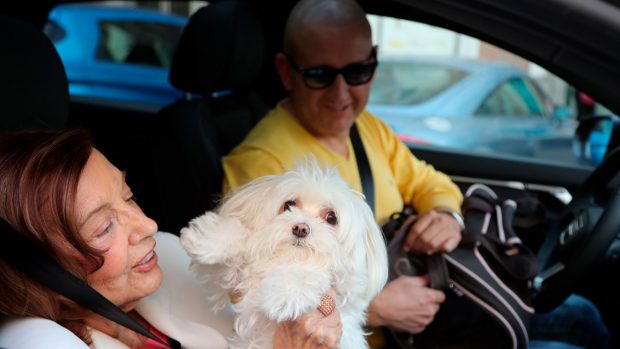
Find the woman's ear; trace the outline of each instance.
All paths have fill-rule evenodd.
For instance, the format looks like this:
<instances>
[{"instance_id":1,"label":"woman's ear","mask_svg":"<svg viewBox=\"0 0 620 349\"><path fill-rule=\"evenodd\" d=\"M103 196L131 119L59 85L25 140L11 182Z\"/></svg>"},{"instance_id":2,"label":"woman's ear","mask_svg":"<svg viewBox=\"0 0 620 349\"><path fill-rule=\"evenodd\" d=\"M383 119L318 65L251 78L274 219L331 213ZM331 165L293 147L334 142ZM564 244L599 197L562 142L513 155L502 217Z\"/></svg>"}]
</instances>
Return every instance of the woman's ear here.
<instances>
[{"instance_id":1,"label":"woman's ear","mask_svg":"<svg viewBox=\"0 0 620 349\"><path fill-rule=\"evenodd\" d=\"M292 87L291 74L292 70L289 62L286 56L281 52L277 52L275 58L275 66L279 77L284 87L287 91L291 91Z\"/></svg>"}]
</instances>

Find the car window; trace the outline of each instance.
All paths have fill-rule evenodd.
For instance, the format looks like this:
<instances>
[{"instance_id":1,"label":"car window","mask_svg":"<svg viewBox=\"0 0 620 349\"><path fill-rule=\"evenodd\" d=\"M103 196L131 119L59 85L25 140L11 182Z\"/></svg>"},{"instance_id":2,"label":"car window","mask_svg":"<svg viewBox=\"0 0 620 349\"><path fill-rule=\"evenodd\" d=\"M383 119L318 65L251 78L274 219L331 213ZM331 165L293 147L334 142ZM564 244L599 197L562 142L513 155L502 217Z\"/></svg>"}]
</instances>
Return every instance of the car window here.
<instances>
[{"instance_id":1,"label":"car window","mask_svg":"<svg viewBox=\"0 0 620 349\"><path fill-rule=\"evenodd\" d=\"M377 69L373 84L375 87L370 97L370 103L397 105L414 105L425 101L440 93L464 78L468 73L467 71L453 67L437 65L432 63L414 62L382 61Z\"/></svg>"},{"instance_id":2,"label":"car window","mask_svg":"<svg viewBox=\"0 0 620 349\"><path fill-rule=\"evenodd\" d=\"M575 89L564 81L536 64L482 40L442 28L412 21L374 15L368 15L373 31L373 40L378 46L378 66L369 97L368 110L386 122L403 141L431 146L455 148L466 152L514 157L514 156L579 166L594 166L579 158L573 149L574 134L582 113L575 101Z\"/></svg>"},{"instance_id":3,"label":"car window","mask_svg":"<svg viewBox=\"0 0 620 349\"><path fill-rule=\"evenodd\" d=\"M50 11L44 31L52 41L64 65L72 98L92 104L113 104L130 105L134 108L150 112L178 100L184 93L172 86L168 78L169 71L177 43L187 22L189 14L198 8L189 7L187 3L177 5L143 2L136 4L129 2L75 3L60 3ZM199 7L205 3L197 3Z\"/></svg>"},{"instance_id":4,"label":"car window","mask_svg":"<svg viewBox=\"0 0 620 349\"><path fill-rule=\"evenodd\" d=\"M541 97L531 84L526 79L520 78L513 78L504 82L488 97L483 101L475 115L488 115L493 116L498 115L527 116L541 116L545 115Z\"/></svg>"},{"instance_id":5,"label":"car window","mask_svg":"<svg viewBox=\"0 0 620 349\"><path fill-rule=\"evenodd\" d=\"M166 68L170 67L175 47L183 28L180 26L151 22L129 21L101 21L99 25L100 39L97 46L96 59L118 63L139 64Z\"/></svg>"}]
</instances>

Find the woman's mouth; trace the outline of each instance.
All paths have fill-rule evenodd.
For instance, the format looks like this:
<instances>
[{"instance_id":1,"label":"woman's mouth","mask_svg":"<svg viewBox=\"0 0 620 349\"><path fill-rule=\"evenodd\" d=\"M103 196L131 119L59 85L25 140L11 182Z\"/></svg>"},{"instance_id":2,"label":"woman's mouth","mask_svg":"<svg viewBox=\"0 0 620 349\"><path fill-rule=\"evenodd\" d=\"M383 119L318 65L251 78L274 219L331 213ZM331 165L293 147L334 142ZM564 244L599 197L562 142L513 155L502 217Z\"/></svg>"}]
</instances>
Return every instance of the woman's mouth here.
<instances>
[{"instance_id":1,"label":"woman's mouth","mask_svg":"<svg viewBox=\"0 0 620 349\"><path fill-rule=\"evenodd\" d=\"M141 272L147 272L153 269L157 264L158 259L157 256L156 251L152 250L141 260L136 264L133 267L134 270Z\"/></svg>"}]
</instances>

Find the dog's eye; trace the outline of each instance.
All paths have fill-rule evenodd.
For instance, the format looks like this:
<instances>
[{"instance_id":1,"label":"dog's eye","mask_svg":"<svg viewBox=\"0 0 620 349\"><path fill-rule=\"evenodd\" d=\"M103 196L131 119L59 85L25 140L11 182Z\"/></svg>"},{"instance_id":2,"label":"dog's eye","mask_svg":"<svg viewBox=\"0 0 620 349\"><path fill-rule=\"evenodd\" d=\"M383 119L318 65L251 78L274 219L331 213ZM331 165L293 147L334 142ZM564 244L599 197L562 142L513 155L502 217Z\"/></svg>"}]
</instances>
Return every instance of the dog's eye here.
<instances>
[{"instance_id":1,"label":"dog's eye","mask_svg":"<svg viewBox=\"0 0 620 349\"><path fill-rule=\"evenodd\" d=\"M290 211L290 207L293 206L297 205L296 204L294 200L289 200L285 202L283 206L283 211Z\"/></svg>"},{"instance_id":2,"label":"dog's eye","mask_svg":"<svg viewBox=\"0 0 620 349\"><path fill-rule=\"evenodd\" d=\"M328 211L325 217L325 221L329 224L333 226L337 225L338 223L338 219L335 212L333 211Z\"/></svg>"}]
</instances>

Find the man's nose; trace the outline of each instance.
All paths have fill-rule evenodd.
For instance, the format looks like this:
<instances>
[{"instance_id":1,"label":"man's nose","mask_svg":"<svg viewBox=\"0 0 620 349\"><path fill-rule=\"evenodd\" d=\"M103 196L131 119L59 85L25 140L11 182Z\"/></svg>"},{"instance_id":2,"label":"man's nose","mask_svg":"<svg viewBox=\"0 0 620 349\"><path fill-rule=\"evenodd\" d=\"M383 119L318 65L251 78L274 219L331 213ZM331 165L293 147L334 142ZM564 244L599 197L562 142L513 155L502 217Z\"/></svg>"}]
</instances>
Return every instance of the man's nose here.
<instances>
[{"instance_id":1,"label":"man's nose","mask_svg":"<svg viewBox=\"0 0 620 349\"><path fill-rule=\"evenodd\" d=\"M343 74L338 74L335 79L333 83L329 86L328 91L328 93L334 97L338 98L349 95L349 87L350 87L344 78Z\"/></svg>"}]
</instances>

